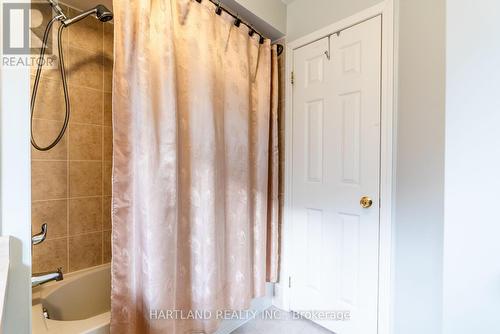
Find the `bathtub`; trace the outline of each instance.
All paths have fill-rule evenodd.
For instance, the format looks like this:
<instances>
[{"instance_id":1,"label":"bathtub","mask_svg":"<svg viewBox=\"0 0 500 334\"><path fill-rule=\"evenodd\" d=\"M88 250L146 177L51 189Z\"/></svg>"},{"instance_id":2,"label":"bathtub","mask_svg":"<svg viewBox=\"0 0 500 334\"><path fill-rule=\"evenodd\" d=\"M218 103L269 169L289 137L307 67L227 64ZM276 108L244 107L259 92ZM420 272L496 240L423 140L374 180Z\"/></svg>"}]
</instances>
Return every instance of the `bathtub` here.
<instances>
[{"instance_id":1,"label":"bathtub","mask_svg":"<svg viewBox=\"0 0 500 334\"><path fill-rule=\"evenodd\" d=\"M109 334L110 314L110 292L111 286L110 265L108 264L64 275L64 280L58 282L51 282L33 289L32 310L32 334ZM48 319L44 314L44 309L48 313Z\"/></svg>"}]
</instances>

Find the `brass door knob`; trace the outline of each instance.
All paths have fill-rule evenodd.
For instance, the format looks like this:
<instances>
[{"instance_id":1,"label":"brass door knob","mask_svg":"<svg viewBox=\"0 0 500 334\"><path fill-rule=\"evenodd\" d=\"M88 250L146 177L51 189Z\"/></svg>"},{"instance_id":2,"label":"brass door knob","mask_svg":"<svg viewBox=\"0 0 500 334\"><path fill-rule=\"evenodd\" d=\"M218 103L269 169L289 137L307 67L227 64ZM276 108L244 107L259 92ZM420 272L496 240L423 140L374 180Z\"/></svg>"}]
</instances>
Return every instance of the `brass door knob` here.
<instances>
[{"instance_id":1,"label":"brass door knob","mask_svg":"<svg viewBox=\"0 0 500 334\"><path fill-rule=\"evenodd\" d=\"M361 207L366 209L371 207L373 203L372 199L371 198L367 196L363 196L360 200L360 203Z\"/></svg>"}]
</instances>

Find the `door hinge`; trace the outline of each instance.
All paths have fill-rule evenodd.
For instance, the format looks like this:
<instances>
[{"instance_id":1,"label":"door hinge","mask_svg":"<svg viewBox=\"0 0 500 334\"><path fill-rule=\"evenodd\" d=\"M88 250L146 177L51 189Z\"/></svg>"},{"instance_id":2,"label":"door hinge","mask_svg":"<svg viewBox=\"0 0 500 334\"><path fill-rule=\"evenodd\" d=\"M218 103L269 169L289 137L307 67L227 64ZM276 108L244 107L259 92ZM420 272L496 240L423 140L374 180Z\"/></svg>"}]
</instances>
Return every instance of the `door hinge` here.
<instances>
[{"instance_id":1,"label":"door hinge","mask_svg":"<svg viewBox=\"0 0 500 334\"><path fill-rule=\"evenodd\" d=\"M291 288L291 279L292 281L291 276L289 276L288 284L289 282L288 286L289 284L289 288Z\"/></svg>"},{"instance_id":2,"label":"door hinge","mask_svg":"<svg viewBox=\"0 0 500 334\"><path fill-rule=\"evenodd\" d=\"M294 85L295 78L294 77L294 73L292 70L291 75L291 84Z\"/></svg>"}]
</instances>

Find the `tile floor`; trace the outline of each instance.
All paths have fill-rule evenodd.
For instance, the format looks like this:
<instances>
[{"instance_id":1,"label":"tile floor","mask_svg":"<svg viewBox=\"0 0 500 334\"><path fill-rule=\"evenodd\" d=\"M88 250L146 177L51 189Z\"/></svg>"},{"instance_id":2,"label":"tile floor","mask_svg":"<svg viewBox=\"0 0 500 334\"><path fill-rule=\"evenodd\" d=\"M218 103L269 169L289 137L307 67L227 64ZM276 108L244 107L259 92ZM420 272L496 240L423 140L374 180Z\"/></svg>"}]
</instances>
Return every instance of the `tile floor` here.
<instances>
[{"instance_id":1,"label":"tile floor","mask_svg":"<svg viewBox=\"0 0 500 334\"><path fill-rule=\"evenodd\" d=\"M333 334L333 333L307 320L292 320L290 313L274 308L270 308L273 312L277 312L279 320L272 320L262 319L262 317L257 317L257 319L251 320L241 327L232 332L232 334L284 334L282 333L291 334Z\"/></svg>"}]
</instances>

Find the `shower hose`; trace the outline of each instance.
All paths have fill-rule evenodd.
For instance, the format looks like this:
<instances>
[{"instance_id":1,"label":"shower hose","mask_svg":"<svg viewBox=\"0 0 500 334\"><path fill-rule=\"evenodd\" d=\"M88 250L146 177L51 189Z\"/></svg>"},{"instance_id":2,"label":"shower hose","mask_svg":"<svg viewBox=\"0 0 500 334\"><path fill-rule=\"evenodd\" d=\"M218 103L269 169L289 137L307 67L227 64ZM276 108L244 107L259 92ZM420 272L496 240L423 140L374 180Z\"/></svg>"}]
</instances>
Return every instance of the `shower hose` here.
<instances>
[{"instance_id":1,"label":"shower hose","mask_svg":"<svg viewBox=\"0 0 500 334\"><path fill-rule=\"evenodd\" d=\"M65 134L69 122L70 114L70 104L64 61L62 42L62 32L66 25L61 24L58 29L58 49L60 73L62 81L65 101L65 116L63 124L56 138L48 146L40 146L36 141L34 136L33 125L34 112L37 93L42 71L47 44L48 36L55 21L59 20L59 17L54 17L48 24L45 30L43 38L43 42L40 53L40 56L37 62L37 69L31 99L30 110L31 108L31 143L36 150L43 151L47 151L51 149L59 143Z\"/></svg>"}]
</instances>

